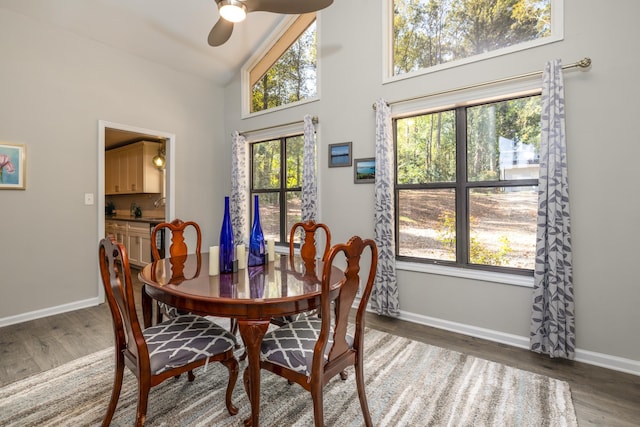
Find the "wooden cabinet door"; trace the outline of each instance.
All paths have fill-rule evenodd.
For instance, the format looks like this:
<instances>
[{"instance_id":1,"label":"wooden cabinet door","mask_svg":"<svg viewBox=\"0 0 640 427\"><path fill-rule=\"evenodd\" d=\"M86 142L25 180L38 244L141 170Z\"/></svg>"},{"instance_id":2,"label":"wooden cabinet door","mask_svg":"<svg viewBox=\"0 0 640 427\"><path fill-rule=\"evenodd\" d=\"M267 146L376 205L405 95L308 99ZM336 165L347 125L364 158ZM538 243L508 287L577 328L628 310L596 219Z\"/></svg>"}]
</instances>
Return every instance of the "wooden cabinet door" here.
<instances>
[{"instance_id":1,"label":"wooden cabinet door","mask_svg":"<svg viewBox=\"0 0 640 427\"><path fill-rule=\"evenodd\" d=\"M143 167L143 149L142 145L138 143L139 144L132 144L129 149L123 152L127 165L126 172L123 174L126 179L126 187L128 193L140 193L144 192Z\"/></svg>"},{"instance_id":2,"label":"wooden cabinet door","mask_svg":"<svg viewBox=\"0 0 640 427\"><path fill-rule=\"evenodd\" d=\"M127 243L128 241L127 248L130 264L138 266L144 266L151 261L151 249L150 228L149 223L145 222L128 222Z\"/></svg>"},{"instance_id":3,"label":"wooden cabinet door","mask_svg":"<svg viewBox=\"0 0 640 427\"><path fill-rule=\"evenodd\" d=\"M105 152L105 195L124 194L151 193L161 193L162 189L162 172L155 168L152 163L152 158L157 154L160 144L146 141L142 141L127 146L110 150Z\"/></svg>"},{"instance_id":4,"label":"wooden cabinet door","mask_svg":"<svg viewBox=\"0 0 640 427\"><path fill-rule=\"evenodd\" d=\"M126 188L123 185L122 175L124 171L124 164L121 168L121 157L122 159L121 151L117 150L110 150L105 153L105 194L107 195L122 194Z\"/></svg>"}]
</instances>

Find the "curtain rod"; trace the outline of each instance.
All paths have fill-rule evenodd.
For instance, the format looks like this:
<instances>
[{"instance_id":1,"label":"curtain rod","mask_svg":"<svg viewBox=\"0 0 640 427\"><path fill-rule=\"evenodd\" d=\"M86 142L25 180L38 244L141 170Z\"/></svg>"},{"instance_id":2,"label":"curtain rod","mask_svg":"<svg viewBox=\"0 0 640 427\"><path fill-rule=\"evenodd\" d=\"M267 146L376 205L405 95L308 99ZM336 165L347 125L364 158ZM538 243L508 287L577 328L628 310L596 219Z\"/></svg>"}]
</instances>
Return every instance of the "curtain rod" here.
<instances>
[{"instance_id":1,"label":"curtain rod","mask_svg":"<svg viewBox=\"0 0 640 427\"><path fill-rule=\"evenodd\" d=\"M262 131L276 128L289 126L295 124L304 123L304 120L298 120L292 122L265 127L251 130L241 131L238 132L239 135L246 136L245 134ZM313 116L312 119L312 123L316 125L319 121L319 120L317 116Z\"/></svg>"},{"instance_id":2,"label":"curtain rod","mask_svg":"<svg viewBox=\"0 0 640 427\"><path fill-rule=\"evenodd\" d=\"M389 102L386 103L389 105L417 100L425 98L447 94L465 90L473 89L514 80L541 75L543 74L543 71L536 71L527 73L503 78L485 82L473 84L432 93L425 95ZM574 63L562 66L562 70L573 68L590 68L592 60L588 57L586 57ZM375 102L372 106L375 111Z\"/></svg>"}]
</instances>

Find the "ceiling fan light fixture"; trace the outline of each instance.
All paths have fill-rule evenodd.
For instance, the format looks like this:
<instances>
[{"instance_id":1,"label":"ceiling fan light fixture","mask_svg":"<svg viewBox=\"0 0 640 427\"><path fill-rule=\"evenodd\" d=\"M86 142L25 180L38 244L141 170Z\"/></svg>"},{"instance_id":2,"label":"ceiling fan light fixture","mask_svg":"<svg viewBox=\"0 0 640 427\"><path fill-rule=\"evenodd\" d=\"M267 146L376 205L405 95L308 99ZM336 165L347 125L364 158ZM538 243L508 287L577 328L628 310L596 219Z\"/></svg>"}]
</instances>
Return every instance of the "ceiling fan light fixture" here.
<instances>
[{"instance_id":1,"label":"ceiling fan light fixture","mask_svg":"<svg viewBox=\"0 0 640 427\"><path fill-rule=\"evenodd\" d=\"M221 17L230 22L234 22L235 23L243 21L246 17L247 11L246 7L241 1L237 0L223 0L218 3L219 12Z\"/></svg>"}]
</instances>

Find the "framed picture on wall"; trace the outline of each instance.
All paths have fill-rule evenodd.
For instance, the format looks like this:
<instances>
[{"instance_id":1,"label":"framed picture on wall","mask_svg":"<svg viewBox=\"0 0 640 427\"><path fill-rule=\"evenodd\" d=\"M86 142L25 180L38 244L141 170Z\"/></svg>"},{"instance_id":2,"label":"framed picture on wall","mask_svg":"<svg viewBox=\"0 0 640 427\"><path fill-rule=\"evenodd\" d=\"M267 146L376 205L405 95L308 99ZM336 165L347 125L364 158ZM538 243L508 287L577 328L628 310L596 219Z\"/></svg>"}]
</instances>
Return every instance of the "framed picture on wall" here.
<instances>
[{"instance_id":1,"label":"framed picture on wall","mask_svg":"<svg viewBox=\"0 0 640 427\"><path fill-rule=\"evenodd\" d=\"M346 142L340 143L330 144L328 154L329 162L328 160L329 167L348 167L352 165L352 153L351 149L352 147L352 142Z\"/></svg>"},{"instance_id":2,"label":"framed picture on wall","mask_svg":"<svg viewBox=\"0 0 640 427\"><path fill-rule=\"evenodd\" d=\"M356 184L369 183L375 183L375 158L371 157L372 158L363 158L354 160L354 181Z\"/></svg>"},{"instance_id":3,"label":"framed picture on wall","mask_svg":"<svg viewBox=\"0 0 640 427\"><path fill-rule=\"evenodd\" d=\"M25 183L26 175L26 155L25 153L26 149L25 145L10 144L0 143L0 189L5 189L24 190L26 187Z\"/></svg>"}]
</instances>

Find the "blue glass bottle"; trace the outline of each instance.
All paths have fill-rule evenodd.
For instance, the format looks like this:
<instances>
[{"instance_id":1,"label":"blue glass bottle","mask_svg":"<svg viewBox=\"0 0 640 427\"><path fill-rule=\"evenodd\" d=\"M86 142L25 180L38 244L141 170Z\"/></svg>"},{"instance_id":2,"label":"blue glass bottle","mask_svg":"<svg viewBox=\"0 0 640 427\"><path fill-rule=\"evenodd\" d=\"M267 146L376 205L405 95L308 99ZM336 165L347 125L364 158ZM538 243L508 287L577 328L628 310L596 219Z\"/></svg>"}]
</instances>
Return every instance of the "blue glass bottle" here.
<instances>
[{"instance_id":1,"label":"blue glass bottle","mask_svg":"<svg viewBox=\"0 0 640 427\"><path fill-rule=\"evenodd\" d=\"M254 219L250 236L249 247L248 266L256 266L265 264L265 244L264 237L260 222L258 196L254 195Z\"/></svg>"},{"instance_id":2,"label":"blue glass bottle","mask_svg":"<svg viewBox=\"0 0 640 427\"><path fill-rule=\"evenodd\" d=\"M220 260L219 265L221 273L233 273L233 265L235 257L235 248L234 239L230 216L229 203L229 197L225 196L225 204L223 220L220 235L220 245L219 252Z\"/></svg>"}]
</instances>

